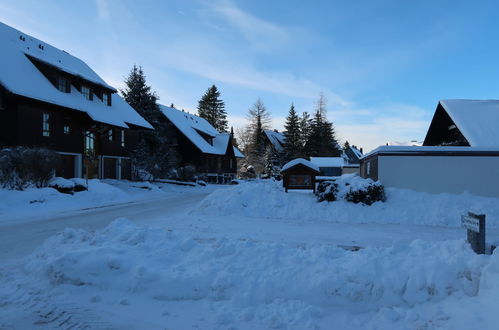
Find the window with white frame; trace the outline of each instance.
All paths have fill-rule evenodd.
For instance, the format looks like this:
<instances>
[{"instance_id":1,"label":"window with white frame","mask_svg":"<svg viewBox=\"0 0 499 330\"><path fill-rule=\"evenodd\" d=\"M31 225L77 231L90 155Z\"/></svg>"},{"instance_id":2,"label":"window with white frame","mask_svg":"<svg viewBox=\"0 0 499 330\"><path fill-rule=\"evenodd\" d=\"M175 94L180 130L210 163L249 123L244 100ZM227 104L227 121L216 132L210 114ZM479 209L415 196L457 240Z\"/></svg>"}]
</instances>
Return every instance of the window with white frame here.
<instances>
[{"instance_id":1,"label":"window with white frame","mask_svg":"<svg viewBox=\"0 0 499 330\"><path fill-rule=\"evenodd\" d=\"M104 92L102 96L102 101L105 105L109 106L110 104L110 95L108 93Z\"/></svg>"},{"instance_id":2,"label":"window with white frame","mask_svg":"<svg viewBox=\"0 0 499 330\"><path fill-rule=\"evenodd\" d=\"M366 174L369 176L371 173L371 163L369 160L366 165Z\"/></svg>"},{"instance_id":3,"label":"window with white frame","mask_svg":"<svg viewBox=\"0 0 499 330\"><path fill-rule=\"evenodd\" d=\"M43 113L42 118L42 135L46 137L49 137L51 132L50 131L50 114L48 113Z\"/></svg>"},{"instance_id":4,"label":"window with white frame","mask_svg":"<svg viewBox=\"0 0 499 330\"><path fill-rule=\"evenodd\" d=\"M89 87L87 86L82 86L81 88L81 92L84 97L88 100L91 100L92 98L92 93Z\"/></svg>"},{"instance_id":5,"label":"window with white frame","mask_svg":"<svg viewBox=\"0 0 499 330\"><path fill-rule=\"evenodd\" d=\"M125 130L122 129L121 132L121 136L120 140L122 148L123 147L125 147Z\"/></svg>"},{"instance_id":6,"label":"window with white frame","mask_svg":"<svg viewBox=\"0 0 499 330\"><path fill-rule=\"evenodd\" d=\"M69 93L70 92L69 87L69 81L67 78L60 76L57 79L57 89L62 92L67 93Z\"/></svg>"},{"instance_id":7,"label":"window with white frame","mask_svg":"<svg viewBox=\"0 0 499 330\"><path fill-rule=\"evenodd\" d=\"M108 139L109 141L113 141L113 129L109 129L108 134Z\"/></svg>"},{"instance_id":8,"label":"window with white frame","mask_svg":"<svg viewBox=\"0 0 499 330\"><path fill-rule=\"evenodd\" d=\"M84 143L85 153L89 154L93 154L95 149L95 134L89 131L85 131L84 136Z\"/></svg>"}]
</instances>

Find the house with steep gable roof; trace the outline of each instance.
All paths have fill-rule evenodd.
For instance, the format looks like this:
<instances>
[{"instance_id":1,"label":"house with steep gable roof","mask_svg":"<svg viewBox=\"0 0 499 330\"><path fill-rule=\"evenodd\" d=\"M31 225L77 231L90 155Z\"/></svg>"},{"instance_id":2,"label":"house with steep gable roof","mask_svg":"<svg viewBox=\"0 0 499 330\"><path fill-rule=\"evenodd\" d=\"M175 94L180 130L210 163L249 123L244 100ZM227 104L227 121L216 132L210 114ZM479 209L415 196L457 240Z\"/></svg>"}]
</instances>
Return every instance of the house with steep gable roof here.
<instances>
[{"instance_id":1,"label":"house with steep gable roof","mask_svg":"<svg viewBox=\"0 0 499 330\"><path fill-rule=\"evenodd\" d=\"M279 132L278 130L263 130L264 138L264 139L266 146L271 146L275 149L274 150L278 152L282 152L284 148L285 138L284 134Z\"/></svg>"},{"instance_id":2,"label":"house with steep gable roof","mask_svg":"<svg viewBox=\"0 0 499 330\"><path fill-rule=\"evenodd\" d=\"M55 150L61 155L62 162L56 174L65 177L83 177L85 173L88 177L109 178L131 178L130 152L138 141L138 129L154 129L151 125L145 120L118 95L116 89L108 84L82 60L66 52L4 24L0 22L0 147L18 146L37 147L44 147Z\"/></svg>"},{"instance_id":3,"label":"house with steep gable roof","mask_svg":"<svg viewBox=\"0 0 499 330\"><path fill-rule=\"evenodd\" d=\"M381 146L365 155L361 159L360 172L362 177L380 181L387 187L402 188L431 193L460 193L467 192L482 196L499 197L499 190L495 182L499 177L499 131L496 126L499 119L499 100L443 100L439 101L422 146Z\"/></svg>"},{"instance_id":4,"label":"house with steep gable roof","mask_svg":"<svg viewBox=\"0 0 499 330\"><path fill-rule=\"evenodd\" d=\"M177 139L176 144L177 151L180 157L180 166L191 165L195 166L198 173L208 175L224 175L228 177L235 178L237 171L237 159L245 157L234 145L234 139L232 133L220 133L210 124L203 118L184 111L162 105L159 105L160 109L175 130Z\"/></svg>"},{"instance_id":5,"label":"house with steep gable roof","mask_svg":"<svg viewBox=\"0 0 499 330\"><path fill-rule=\"evenodd\" d=\"M422 146L468 146L484 148L492 148L499 147L499 132L497 124L499 121L499 100L475 100L454 99L450 100L441 100L438 104Z\"/></svg>"}]
</instances>

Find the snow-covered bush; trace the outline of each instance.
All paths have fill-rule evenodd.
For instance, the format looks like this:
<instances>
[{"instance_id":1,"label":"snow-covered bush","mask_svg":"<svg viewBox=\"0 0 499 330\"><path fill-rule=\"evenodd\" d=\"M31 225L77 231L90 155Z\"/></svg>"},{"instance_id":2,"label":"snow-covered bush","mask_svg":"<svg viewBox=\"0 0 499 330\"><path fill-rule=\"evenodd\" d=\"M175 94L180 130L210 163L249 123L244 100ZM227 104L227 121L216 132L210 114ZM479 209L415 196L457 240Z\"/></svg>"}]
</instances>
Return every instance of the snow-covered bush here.
<instances>
[{"instance_id":1,"label":"snow-covered bush","mask_svg":"<svg viewBox=\"0 0 499 330\"><path fill-rule=\"evenodd\" d=\"M48 187L55 189L61 193L69 194L73 194L74 192L75 183L71 180L65 179L61 177L58 177L51 179L48 184Z\"/></svg>"},{"instance_id":2,"label":"snow-covered bush","mask_svg":"<svg viewBox=\"0 0 499 330\"><path fill-rule=\"evenodd\" d=\"M343 199L350 202L357 203L361 203L367 205L371 205L375 202L380 201L385 201L386 198L383 185L379 182L375 182L370 179L364 179L358 176L349 174L351 175L344 175L328 181L321 182L317 187L316 194L319 202L325 201L333 201Z\"/></svg>"},{"instance_id":3,"label":"snow-covered bush","mask_svg":"<svg viewBox=\"0 0 499 330\"><path fill-rule=\"evenodd\" d=\"M319 184L316 190L316 194L319 202L325 201L332 202L330 201L335 201L337 198L338 189L338 185L336 184L332 181L326 181L319 183Z\"/></svg>"},{"instance_id":4,"label":"snow-covered bush","mask_svg":"<svg viewBox=\"0 0 499 330\"><path fill-rule=\"evenodd\" d=\"M88 186L86 181L85 179L77 178L71 178L73 179L69 179L74 183L74 192L78 192L88 190Z\"/></svg>"},{"instance_id":5,"label":"snow-covered bush","mask_svg":"<svg viewBox=\"0 0 499 330\"><path fill-rule=\"evenodd\" d=\"M177 176L176 178L181 181L187 181L191 182L195 180L196 168L192 165L187 165L185 166L179 167L177 170Z\"/></svg>"},{"instance_id":6,"label":"snow-covered bush","mask_svg":"<svg viewBox=\"0 0 499 330\"><path fill-rule=\"evenodd\" d=\"M372 205L374 203L378 201L385 201L386 198L384 188L379 182L370 182L367 186L362 188L356 189L350 188L349 192L346 194L345 199L348 201L355 203L360 203L368 205Z\"/></svg>"},{"instance_id":7,"label":"snow-covered bush","mask_svg":"<svg viewBox=\"0 0 499 330\"><path fill-rule=\"evenodd\" d=\"M39 188L47 186L48 181L51 179L60 161L59 155L54 151L44 148L13 147L0 150L0 186L10 189L22 190L31 185L33 185Z\"/></svg>"}]
</instances>

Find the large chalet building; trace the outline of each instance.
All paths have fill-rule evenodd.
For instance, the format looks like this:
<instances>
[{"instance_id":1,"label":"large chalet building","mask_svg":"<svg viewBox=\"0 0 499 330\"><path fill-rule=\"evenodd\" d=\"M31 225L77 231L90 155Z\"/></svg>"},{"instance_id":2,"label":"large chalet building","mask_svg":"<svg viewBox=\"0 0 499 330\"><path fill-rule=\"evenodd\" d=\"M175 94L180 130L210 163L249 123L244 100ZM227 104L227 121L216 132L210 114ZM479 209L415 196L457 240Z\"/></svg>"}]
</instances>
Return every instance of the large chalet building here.
<instances>
[{"instance_id":1,"label":"large chalet building","mask_svg":"<svg viewBox=\"0 0 499 330\"><path fill-rule=\"evenodd\" d=\"M237 171L237 158L244 158L243 154L235 147L232 133L220 133L209 123L204 118L173 108L162 105L159 105L161 110L175 131L176 140L175 144L180 157L180 166L191 165L195 166L198 173L212 179L221 177L230 178L235 178Z\"/></svg>"},{"instance_id":2,"label":"large chalet building","mask_svg":"<svg viewBox=\"0 0 499 330\"><path fill-rule=\"evenodd\" d=\"M62 162L56 174L65 177L88 177L125 179L131 177L131 165L129 154L138 138L138 129L152 129L151 125L146 121L117 94L116 89L109 85L81 60L63 51L0 22L0 147L18 146L39 147L46 147L54 150L61 155Z\"/></svg>"}]
</instances>

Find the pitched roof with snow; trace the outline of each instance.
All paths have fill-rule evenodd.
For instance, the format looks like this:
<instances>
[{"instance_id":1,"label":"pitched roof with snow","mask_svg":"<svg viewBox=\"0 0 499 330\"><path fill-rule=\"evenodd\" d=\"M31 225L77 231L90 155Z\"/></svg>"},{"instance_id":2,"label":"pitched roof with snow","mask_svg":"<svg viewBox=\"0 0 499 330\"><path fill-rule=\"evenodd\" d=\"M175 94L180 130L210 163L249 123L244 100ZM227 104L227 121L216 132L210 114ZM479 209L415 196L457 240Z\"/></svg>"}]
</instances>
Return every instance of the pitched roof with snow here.
<instances>
[{"instance_id":1,"label":"pitched roof with snow","mask_svg":"<svg viewBox=\"0 0 499 330\"><path fill-rule=\"evenodd\" d=\"M319 167L342 167L344 164L344 159L341 157L310 157L311 162Z\"/></svg>"},{"instance_id":2,"label":"pitched roof with snow","mask_svg":"<svg viewBox=\"0 0 499 330\"><path fill-rule=\"evenodd\" d=\"M277 151L282 151L285 140L285 136L281 133L273 130L264 130L264 132L267 137Z\"/></svg>"},{"instance_id":3,"label":"pitched roof with snow","mask_svg":"<svg viewBox=\"0 0 499 330\"><path fill-rule=\"evenodd\" d=\"M471 146L476 147L499 147L499 130L497 124L499 121L499 100L473 100L451 99L449 100L442 100L439 102L454 122Z\"/></svg>"},{"instance_id":4,"label":"pitched roof with snow","mask_svg":"<svg viewBox=\"0 0 499 330\"><path fill-rule=\"evenodd\" d=\"M0 57L0 84L12 93L26 97L77 110L87 113L92 120L121 127L127 128L129 124L150 128L153 127L145 120L117 94L111 94L111 106L106 105L97 96L92 100L88 100L72 85L69 93L61 92L43 75L27 56L31 57L39 61L66 73L102 87L115 93L116 90L99 77L88 65L81 60L63 51L0 22L0 42L1 46Z\"/></svg>"},{"instance_id":5,"label":"pitched roof with snow","mask_svg":"<svg viewBox=\"0 0 499 330\"><path fill-rule=\"evenodd\" d=\"M219 155L225 155L230 141L230 133L220 133L209 123L205 119L189 113L173 108L168 107L163 105L159 105L161 111L175 127L203 153ZM233 147L234 153L236 157L240 158L244 157L242 154L237 148ZM204 134L212 138L212 145L200 134Z\"/></svg>"},{"instance_id":6,"label":"pitched roof with snow","mask_svg":"<svg viewBox=\"0 0 499 330\"><path fill-rule=\"evenodd\" d=\"M320 171L319 167L315 164L307 160L301 158L297 158L297 159L292 160L284 165L281 169L281 172L283 172L293 167L298 165L302 165L316 171L316 172L320 172Z\"/></svg>"}]
</instances>

